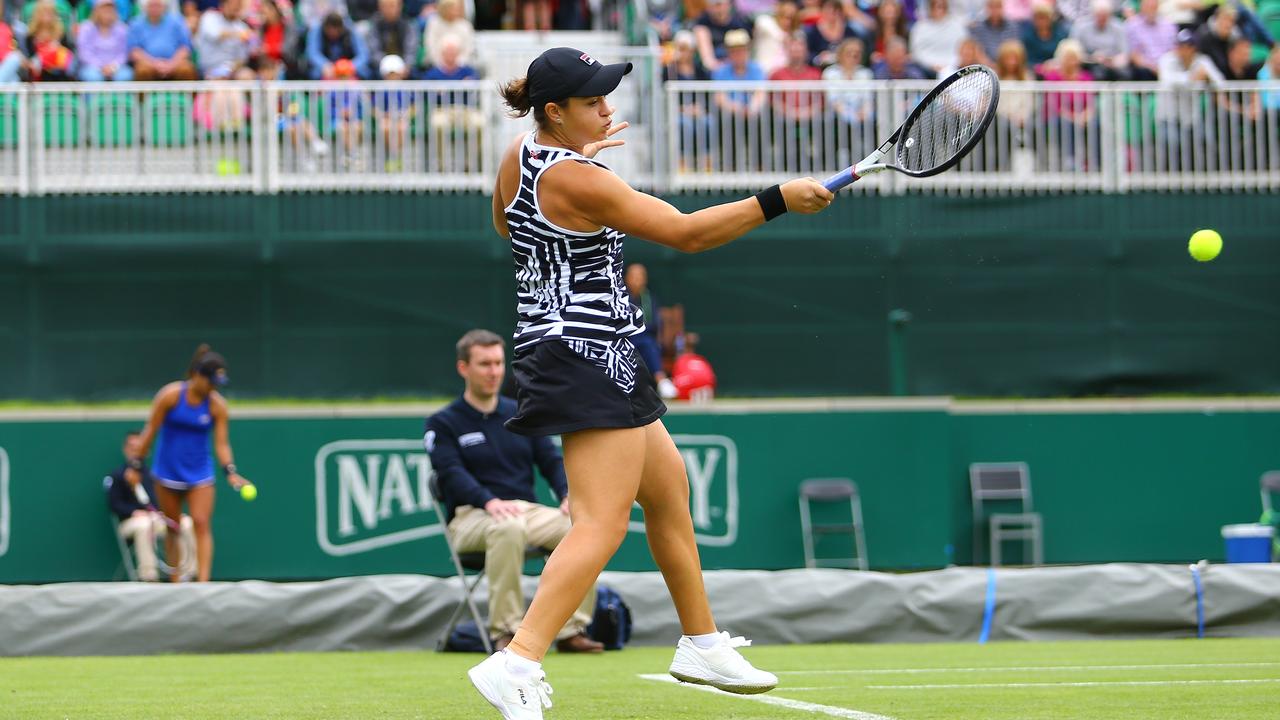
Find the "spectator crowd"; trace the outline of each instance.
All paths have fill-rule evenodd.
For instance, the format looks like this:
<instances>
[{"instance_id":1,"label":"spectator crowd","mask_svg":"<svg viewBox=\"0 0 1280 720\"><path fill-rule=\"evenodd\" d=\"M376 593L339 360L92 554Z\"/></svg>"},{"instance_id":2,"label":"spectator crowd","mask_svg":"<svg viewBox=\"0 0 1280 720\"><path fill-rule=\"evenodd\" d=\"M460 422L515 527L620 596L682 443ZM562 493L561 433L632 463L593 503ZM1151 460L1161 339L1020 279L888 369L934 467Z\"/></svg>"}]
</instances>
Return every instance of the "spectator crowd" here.
<instances>
[{"instance_id":1,"label":"spectator crowd","mask_svg":"<svg viewBox=\"0 0 1280 720\"><path fill-rule=\"evenodd\" d=\"M890 0L888 0L645 0L650 25L668 49L667 76L687 79L932 78L972 61L991 65L1006 79L1057 80L1076 54L1081 68L1074 80L1154 80L1185 76L1195 82L1273 77L1280 59L1268 57L1280 26L1280 0ZM426 78L434 67L451 76L474 63L476 28L584 29L589 25L590 5L583 0L521 0L508 7L504 0L177 0L0 0L0 82L175 80L269 77L304 79L383 79L383 59L391 55L399 77ZM446 52L457 57L454 64L445 63ZM856 68L846 59L857 54Z\"/></svg>"},{"instance_id":2,"label":"spectator crowd","mask_svg":"<svg viewBox=\"0 0 1280 720\"><path fill-rule=\"evenodd\" d=\"M1280 50L1275 49L1274 35L1280 31L1280 0L1056 0L933 0L686 0L681 14L675 9L653 12L650 23L669 45L667 79L763 80L840 79L924 79L944 76L961 66L978 62L993 67L1003 80L1088 81L1124 80L1204 83L1274 77L1280 66ZM858 114L845 97L841 104L845 114Z\"/></svg>"},{"instance_id":3,"label":"spectator crowd","mask_svg":"<svg viewBox=\"0 0 1280 720\"><path fill-rule=\"evenodd\" d=\"M415 79L472 77L475 28L467 15L493 14L494 0L335 0L261 0L0 0L0 82L217 80L226 79Z\"/></svg>"}]
</instances>

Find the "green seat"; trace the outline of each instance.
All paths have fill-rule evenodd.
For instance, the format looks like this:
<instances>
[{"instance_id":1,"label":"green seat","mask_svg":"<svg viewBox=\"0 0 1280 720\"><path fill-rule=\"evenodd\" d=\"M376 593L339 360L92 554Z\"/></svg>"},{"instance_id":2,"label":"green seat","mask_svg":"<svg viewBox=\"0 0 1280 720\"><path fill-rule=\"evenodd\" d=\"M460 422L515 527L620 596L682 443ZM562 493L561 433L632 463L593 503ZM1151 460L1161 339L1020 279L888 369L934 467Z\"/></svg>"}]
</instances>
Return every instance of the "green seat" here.
<instances>
[{"instance_id":1,"label":"green seat","mask_svg":"<svg viewBox=\"0 0 1280 720\"><path fill-rule=\"evenodd\" d=\"M127 147L134 145L134 111L133 96L119 93L94 94L88 95L89 132L90 144L95 147Z\"/></svg>"},{"instance_id":2,"label":"green seat","mask_svg":"<svg viewBox=\"0 0 1280 720\"><path fill-rule=\"evenodd\" d=\"M1273 39L1280 41L1280 0L1260 0L1257 4L1257 14L1261 23L1264 27L1271 35Z\"/></svg>"},{"instance_id":3,"label":"green seat","mask_svg":"<svg viewBox=\"0 0 1280 720\"><path fill-rule=\"evenodd\" d=\"M17 146L18 132L18 95L0 93L0 148L8 148Z\"/></svg>"},{"instance_id":4,"label":"green seat","mask_svg":"<svg viewBox=\"0 0 1280 720\"><path fill-rule=\"evenodd\" d=\"M189 93L181 92L160 92L147 94L143 101L144 127L147 143L153 147L181 147L190 143L193 124L192 117L192 100Z\"/></svg>"},{"instance_id":5,"label":"green seat","mask_svg":"<svg viewBox=\"0 0 1280 720\"><path fill-rule=\"evenodd\" d=\"M76 147L80 142L82 99L80 95L65 93L51 93L43 96L42 101L43 105L42 120L45 148Z\"/></svg>"},{"instance_id":6,"label":"green seat","mask_svg":"<svg viewBox=\"0 0 1280 720\"><path fill-rule=\"evenodd\" d=\"M1145 138L1148 143L1155 134L1155 108L1156 98L1154 94L1148 94L1126 93L1123 97L1123 103L1125 122L1125 136L1127 143L1131 146L1141 146Z\"/></svg>"}]
</instances>

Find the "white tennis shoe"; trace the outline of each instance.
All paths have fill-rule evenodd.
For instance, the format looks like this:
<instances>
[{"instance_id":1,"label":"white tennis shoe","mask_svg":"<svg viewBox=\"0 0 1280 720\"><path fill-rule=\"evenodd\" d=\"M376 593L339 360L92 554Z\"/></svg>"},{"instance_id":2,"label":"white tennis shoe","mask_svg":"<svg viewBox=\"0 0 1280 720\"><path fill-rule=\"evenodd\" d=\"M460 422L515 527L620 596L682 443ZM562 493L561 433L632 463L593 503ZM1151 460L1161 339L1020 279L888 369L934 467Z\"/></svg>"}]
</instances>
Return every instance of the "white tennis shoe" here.
<instances>
[{"instance_id":1,"label":"white tennis shoe","mask_svg":"<svg viewBox=\"0 0 1280 720\"><path fill-rule=\"evenodd\" d=\"M726 632L721 632L717 642L712 648L704 650L699 648L687 637L681 637L668 672L674 677L684 682L711 686L727 692L739 694L758 694L774 689L778 683L776 675L754 668L735 648L750 646L752 642L742 637L732 637Z\"/></svg>"},{"instance_id":2,"label":"white tennis shoe","mask_svg":"<svg viewBox=\"0 0 1280 720\"><path fill-rule=\"evenodd\" d=\"M499 651L468 671L470 680L483 697L499 711L505 720L543 720L543 707L550 708L552 689L545 681L545 675L541 670L525 675L514 673L506 667L506 653Z\"/></svg>"}]
</instances>

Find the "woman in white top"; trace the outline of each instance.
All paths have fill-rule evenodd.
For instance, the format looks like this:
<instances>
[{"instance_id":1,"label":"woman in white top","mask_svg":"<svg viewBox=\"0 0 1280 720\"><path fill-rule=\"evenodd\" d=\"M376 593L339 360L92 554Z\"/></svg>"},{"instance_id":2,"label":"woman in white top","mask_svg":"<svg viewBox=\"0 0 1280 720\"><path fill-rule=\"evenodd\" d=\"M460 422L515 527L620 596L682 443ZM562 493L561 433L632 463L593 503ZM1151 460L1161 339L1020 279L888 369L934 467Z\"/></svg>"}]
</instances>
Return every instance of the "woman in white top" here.
<instances>
[{"instance_id":1,"label":"woman in white top","mask_svg":"<svg viewBox=\"0 0 1280 720\"><path fill-rule=\"evenodd\" d=\"M443 61L442 52L445 37L451 36L457 39L460 52L458 62L462 65L474 65L474 28L464 15L462 0L439 0L436 13L428 20L424 34L424 42L431 65L441 65Z\"/></svg>"},{"instance_id":2,"label":"woman in white top","mask_svg":"<svg viewBox=\"0 0 1280 720\"><path fill-rule=\"evenodd\" d=\"M786 65L785 39L797 31L798 6L795 0L778 0L772 14L762 13L757 16L754 25L753 34L755 62L764 70L766 77L775 70Z\"/></svg>"},{"instance_id":3,"label":"woman in white top","mask_svg":"<svg viewBox=\"0 0 1280 720\"><path fill-rule=\"evenodd\" d=\"M959 44L968 34L966 21L961 15L951 12L949 0L929 0L927 17L920 18L910 30L909 43L913 57L920 64L941 77L941 71L955 61Z\"/></svg>"},{"instance_id":4,"label":"woman in white top","mask_svg":"<svg viewBox=\"0 0 1280 720\"><path fill-rule=\"evenodd\" d=\"M853 151L865 147L874 142L874 99L872 90L841 90L833 89L827 91L827 101L837 118L837 165L846 166L852 163ZM872 71L863 65L865 46L861 39L853 38L841 43L836 50L836 62L825 69L822 74L823 81L848 82L852 81L865 82L873 79Z\"/></svg>"}]
</instances>

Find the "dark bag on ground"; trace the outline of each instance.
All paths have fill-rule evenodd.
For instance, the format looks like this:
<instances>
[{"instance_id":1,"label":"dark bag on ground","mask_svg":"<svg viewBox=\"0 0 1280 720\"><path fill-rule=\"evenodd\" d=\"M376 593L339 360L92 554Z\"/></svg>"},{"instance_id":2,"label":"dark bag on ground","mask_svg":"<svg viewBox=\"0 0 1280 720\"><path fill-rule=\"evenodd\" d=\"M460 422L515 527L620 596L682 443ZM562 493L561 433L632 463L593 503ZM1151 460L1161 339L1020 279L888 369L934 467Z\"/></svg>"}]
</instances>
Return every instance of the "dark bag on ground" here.
<instances>
[{"instance_id":1,"label":"dark bag on ground","mask_svg":"<svg viewBox=\"0 0 1280 720\"><path fill-rule=\"evenodd\" d=\"M604 644L607 650L620 650L630 640L632 625L632 618L630 610L618 593L604 584L598 584L597 589L597 599L593 619L587 630L587 634L593 639Z\"/></svg>"},{"instance_id":2,"label":"dark bag on ground","mask_svg":"<svg viewBox=\"0 0 1280 720\"><path fill-rule=\"evenodd\" d=\"M467 652L484 653L485 649L478 626L473 620L467 620L457 624L451 633L445 646L445 650L451 652Z\"/></svg>"}]
</instances>

